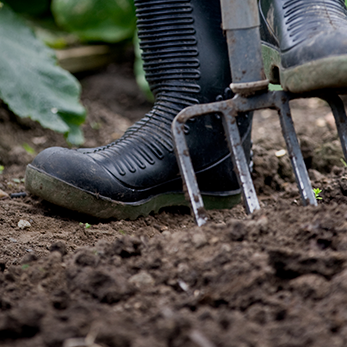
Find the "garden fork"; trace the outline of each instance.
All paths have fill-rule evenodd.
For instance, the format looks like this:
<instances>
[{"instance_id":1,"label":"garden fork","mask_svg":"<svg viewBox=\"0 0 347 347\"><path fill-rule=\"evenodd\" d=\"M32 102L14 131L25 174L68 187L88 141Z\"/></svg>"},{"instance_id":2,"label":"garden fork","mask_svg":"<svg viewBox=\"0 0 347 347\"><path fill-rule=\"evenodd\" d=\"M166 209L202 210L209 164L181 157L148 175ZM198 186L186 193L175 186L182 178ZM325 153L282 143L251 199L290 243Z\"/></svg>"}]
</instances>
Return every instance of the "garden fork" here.
<instances>
[{"instance_id":1,"label":"garden fork","mask_svg":"<svg viewBox=\"0 0 347 347\"><path fill-rule=\"evenodd\" d=\"M290 111L289 101L298 98L318 97L327 101L333 112L344 155L347 160L347 119L343 103L337 94L333 92L318 92L307 94L295 94L282 91L268 92L268 81L265 76L264 72L259 29L260 25L257 4L257 0L221 0L222 20L223 29L226 34L233 83L229 86L236 95L229 100L191 106L184 109L176 116L172 124L172 131L175 147L175 151L184 185L189 197L196 223L200 226L207 222L207 217L193 167L184 133L184 125L191 118L212 113L217 113L221 115L224 129L237 177L242 190L243 199L247 214L251 213L260 208L241 140L236 121L238 114L266 108L277 109L284 138L302 200L303 205L317 205L317 203L299 145Z\"/></svg>"}]
</instances>

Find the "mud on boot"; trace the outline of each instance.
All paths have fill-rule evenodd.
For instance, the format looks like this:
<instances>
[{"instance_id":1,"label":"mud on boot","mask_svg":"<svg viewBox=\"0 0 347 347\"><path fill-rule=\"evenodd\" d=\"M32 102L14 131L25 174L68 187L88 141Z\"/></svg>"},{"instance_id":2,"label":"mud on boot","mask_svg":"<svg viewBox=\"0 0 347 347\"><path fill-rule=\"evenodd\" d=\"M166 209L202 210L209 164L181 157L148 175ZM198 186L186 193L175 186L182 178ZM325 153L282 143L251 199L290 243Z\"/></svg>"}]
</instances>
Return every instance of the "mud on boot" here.
<instances>
[{"instance_id":1,"label":"mud on boot","mask_svg":"<svg viewBox=\"0 0 347 347\"><path fill-rule=\"evenodd\" d=\"M106 146L97 148L72 150L58 147L49 148L40 153L26 169L26 187L31 193L60 206L100 218L134 219L166 206L188 205L182 190L182 183L174 152L171 130L172 121L179 111L190 105L215 101L221 99L225 93L231 95L227 88L231 81L226 41L221 28L221 18L219 0L142 0L136 0L135 4L137 9L137 24L146 76L156 100L153 109L142 119L129 128L120 139ZM212 114L205 117L198 118L188 123L186 129L186 137L206 208L229 208L240 201L240 189L234 173L221 122L217 115ZM251 115L239 116L239 127L244 147L249 158L250 152Z\"/></svg>"},{"instance_id":2,"label":"mud on boot","mask_svg":"<svg viewBox=\"0 0 347 347\"><path fill-rule=\"evenodd\" d=\"M259 0L259 7L261 26L262 47L265 72L271 83L281 84L282 88L295 93L308 92L321 89L338 89L347 87L347 11L343 0Z\"/></svg>"}]
</instances>

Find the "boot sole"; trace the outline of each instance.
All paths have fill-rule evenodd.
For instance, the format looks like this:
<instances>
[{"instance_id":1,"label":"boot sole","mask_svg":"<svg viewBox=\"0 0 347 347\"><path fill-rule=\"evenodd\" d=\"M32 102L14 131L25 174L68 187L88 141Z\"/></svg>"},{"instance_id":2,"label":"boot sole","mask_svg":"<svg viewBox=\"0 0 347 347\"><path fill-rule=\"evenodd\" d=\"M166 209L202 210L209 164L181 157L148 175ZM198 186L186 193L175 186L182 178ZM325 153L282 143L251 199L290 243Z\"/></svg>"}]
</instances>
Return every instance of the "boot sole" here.
<instances>
[{"instance_id":1,"label":"boot sole","mask_svg":"<svg viewBox=\"0 0 347 347\"><path fill-rule=\"evenodd\" d=\"M26 189L43 199L56 205L101 219L125 219L134 220L140 216L148 216L151 212L158 213L161 208L172 206L191 206L185 198L183 193L177 192L171 192L151 197L145 200L133 203L126 203L115 201L109 198L87 191L83 190L39 170L31 165L27 165L25 181ZM240 203L241 199L241 191L237 190L224 195L226 196L202 194L203 201L206 209L229 209Z\"/></svg>"},{"instance_id":2,"label":"boot sole","mask_svg":"<svg viewBox=\"0 0 347 347\"><path fill-rule=\"evenodd\" d=\"M317 60L294 67L285 69L281 65L280 51L272 46L262 43L262 51L265 73L270 82L274 84L280 84L284 90L296 93L302 93L322 89L338 89L347 87L347 55L339 56L333 56Z\"/></svg>"}]
</instances>

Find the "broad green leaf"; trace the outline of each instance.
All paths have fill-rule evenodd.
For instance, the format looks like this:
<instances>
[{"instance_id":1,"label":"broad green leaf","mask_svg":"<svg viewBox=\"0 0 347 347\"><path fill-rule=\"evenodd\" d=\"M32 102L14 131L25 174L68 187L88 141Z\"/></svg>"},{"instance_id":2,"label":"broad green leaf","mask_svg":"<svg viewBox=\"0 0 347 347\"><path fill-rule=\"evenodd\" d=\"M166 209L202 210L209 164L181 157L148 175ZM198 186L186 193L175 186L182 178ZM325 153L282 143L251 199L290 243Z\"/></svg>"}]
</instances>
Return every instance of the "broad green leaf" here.
<instances>
[{"instance_id":1,"label":"broad green leaf","mask_svg":"<svg viewBox=\"0 0 347 347\"><path fill-rule=\"evenodd\" d=\"M10 8L4 5L0 10L0 97L14 113L21 117L28 117L39 122L44 127L69 135L69 131L73 133L71 144L80 144L81 137L76 128L85 121L85 110L79 101L80 86L77 80L70 74L57 65L55 56L53 51L45 46Z\"/></svg>"},{"instance_id":2,"label":"broad green leaf","mask_svg":"<svg viewBox=\"0 0 347 347\"><path fill-rule=\"evenodd\" d=\"M83 40L95 41L118 42L125 39L132 38L135 31L136 22L135 15L135 10L133 0L53 0L51 8L56 21L60 25L65 29L76 34Z\"/></svg>"}]
</instances>

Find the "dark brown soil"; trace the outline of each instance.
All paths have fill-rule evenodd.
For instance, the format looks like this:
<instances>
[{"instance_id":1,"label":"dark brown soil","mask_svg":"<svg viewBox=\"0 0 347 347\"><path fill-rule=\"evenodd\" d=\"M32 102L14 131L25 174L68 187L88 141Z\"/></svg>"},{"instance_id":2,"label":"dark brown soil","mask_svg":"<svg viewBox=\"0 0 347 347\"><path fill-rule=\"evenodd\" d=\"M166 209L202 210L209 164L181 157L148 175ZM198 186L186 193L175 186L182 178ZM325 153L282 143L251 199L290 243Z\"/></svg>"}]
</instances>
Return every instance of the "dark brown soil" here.
<instances>
[{"instance_id":1,"label":"dark brown soil","mask_svg":"<svg viewBox=\"0 0 347 347\"><path fill-rule=\"evenodd\" d=\"M263 209L248 217L241 205L229 210L209 212L210 222L202 228L196 227L188 210L172 209L134 221L99 222L59 209L31 196L12 198L5 196L0 201L0 345L10 347L74 346L145 347L171 346L208 347L219 346L252 347L347 346L347 170L341 160L342 156L331 114L326 104L317 99L293 101L292 108L302 149L314 187L322 189L318 207L302 207L287 155L283 153L284 146L276 114L268 110L256 113L254 124L254 180ZM83 88L83 102L90 112L84 128L87 147L103 145L119 137L130 124L143 116L151 107L138 89L132 75L131 63L123 63L80 78ZM19 120L2 105L0 109L0 164L6 167L0 177L0 190L7 194L24 192L23 180L26 165L35 157L22 147L25 142L37 152L49 146L66 145L62 136L46 130L28 120Z\"/></svg>"}]
</instances>

